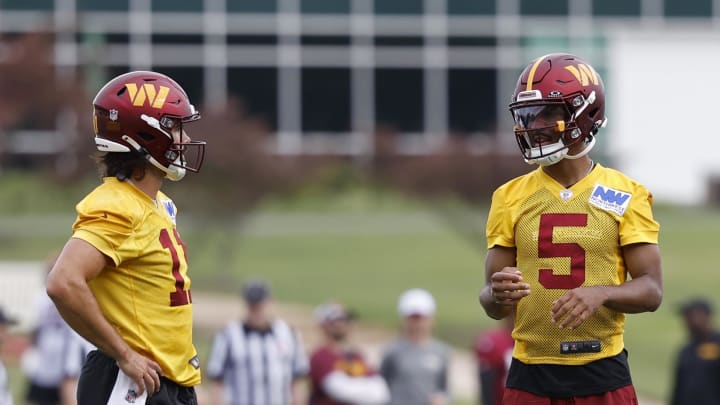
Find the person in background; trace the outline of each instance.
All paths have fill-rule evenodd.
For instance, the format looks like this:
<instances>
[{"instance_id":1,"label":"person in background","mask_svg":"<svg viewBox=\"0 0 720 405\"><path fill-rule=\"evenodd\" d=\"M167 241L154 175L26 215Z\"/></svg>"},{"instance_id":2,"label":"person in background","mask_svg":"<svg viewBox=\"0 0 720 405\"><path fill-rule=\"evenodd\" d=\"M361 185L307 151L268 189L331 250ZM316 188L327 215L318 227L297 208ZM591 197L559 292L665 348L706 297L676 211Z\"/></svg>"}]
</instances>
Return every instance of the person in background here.
<instances>
[{"instance_id":1,"label":"person in background","mask_svg":"<svg viewBox=\"0 0 720 405\"><path fill-rule=\"evenodd\" d=\"M720 404L720 332L713 327L712 317L714 313L709 302L704 299L693 299L684 304L681 310L689 340L678 353L675 366L674 383L670 405L678 405L695 404L699 405L710 404Z\"/></svg>"},{"instance_id":2,"label":"person in background","mask_svg":"<svg viewBox=\"0 0 720 405\"><path fill-rule=\"evenodd\" d=\"M206 371L207 375L213 382L211 393L213 405L273 405L277 404L300 405L306 404L300 386L301 379L308 374L308 361L300 334L285 321L272 316L272 301L269 287L263 281L252 281L245 284L242 290L242 294L247 310L246 316L241 320L233 320L215 336Z\"/></svg>"},{"instance_id":3,"label":"person in background","mask_svg":"<svg viewBox=\"0 0 720 405\"><path fill-rule=\"evenodd\" d=\"M424 289L410 289L401 295L396 308L402 320L401 335L384 351L380 371L390 389L390 405L449 405L448 375L450 359L450 349L446 344L433 337L434 316L436 311L436 304L432 295Z\"/></svg>"},{"instance_id":4,"label":"person in background","mask_svg":"<svg viewBox=\"0 0 720 405\"><path fill-rule=\"evenodd\" d=\"M510 365L514 343L511 333L514 325L514 317L510 315L502 320L499 327L488 330L477 337L474 348L478 370L479 394L478 405L501 405L508 370Z\"/></svg>"},{"instance_id":5,"label":"person in background","mask_svg":"<svg viewBox=\"0 0 720 405\"><path fill-rule=\"evenodd\" d=\"M13 405L13 399L10 387L8 375L7 371L1 359L0 360L0 405ZM5 339L7 335L9 326L17 324L16 320L7 316L2 308L0 306L0 350L2 347Z\"/></svg>"},{"instance_id":6,"label":"person in background","mask_svg":"<svg viewBox=\"0 0 720 405\"><path fill-rule=\"evenodd\" d=\"M310 363L311 388L310 405L378 405L385 404L389 399L389 391L385 380L370 367L364 356L350 341L351 325L355 317L354 313L348 310L342 305L336 302L328 302L316 308L314 315L320 326L323 336L323 341L320 346L315 349L311 356Z\"/></svg>"},{"instance_id":7,"label":"person in background","mask_svg":"<svg viewBox=\"0 0 720 405\"><path fill-rule=\"evenodd\" d=\"M66 332L70 335L66 341L66 346L64 351L63 374L63 380L60 387L60 401L61 405L77 405L77 386L81 372L87 356L91 351L96 350L95 346L80 336L68 326Z\"/></svg>"}]
</instances>

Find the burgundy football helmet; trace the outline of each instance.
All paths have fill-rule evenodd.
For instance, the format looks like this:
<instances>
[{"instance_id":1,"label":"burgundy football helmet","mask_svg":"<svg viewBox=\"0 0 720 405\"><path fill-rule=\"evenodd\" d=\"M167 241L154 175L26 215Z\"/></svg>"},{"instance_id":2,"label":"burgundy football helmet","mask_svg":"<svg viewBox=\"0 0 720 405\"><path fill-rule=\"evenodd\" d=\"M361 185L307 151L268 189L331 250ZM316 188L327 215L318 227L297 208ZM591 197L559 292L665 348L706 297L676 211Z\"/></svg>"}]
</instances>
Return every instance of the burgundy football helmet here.
<instances>
[{"instance_id":1,"label":"burgundy football helmet","mask_svg":"<svg viewBox=\"0 0 720 405\"><path fill-rule=\"evenodd\" d=\"M514 130L518 144L526 162L543 166L551 165L565 158L576 159L588 153L595 144L595 134L606 125L604 87L602 80L592 66L572 54L555 53L543 56L535 60L523 70L518 80L509 108L515 123ZM586 144L585 149L574 155L568 155L568 147L582 142Z\"/></svg>"},{"instance_id":2,"label":"burgundy football helmet","mask_svg":"<svg viewBox=\"0 0 720 405\"><path fill-rule=\"evenodd\" d=\"M186 142L182 139L174 141L172 132L178 130L181 135L183 124L200 119L200 114L190 102L186 93L175 81L165 75L149 71L134 71L116 77L107 83L97 94L93 102L94 108L93 121L95 132L95 142L98 150L108 152L125 152L136 151L142 153L151 164L163 171L168 179L175 181L182 179L187 171L198 172L203 162L206 141L192 141Z\"/></svg>"}]
</instances>

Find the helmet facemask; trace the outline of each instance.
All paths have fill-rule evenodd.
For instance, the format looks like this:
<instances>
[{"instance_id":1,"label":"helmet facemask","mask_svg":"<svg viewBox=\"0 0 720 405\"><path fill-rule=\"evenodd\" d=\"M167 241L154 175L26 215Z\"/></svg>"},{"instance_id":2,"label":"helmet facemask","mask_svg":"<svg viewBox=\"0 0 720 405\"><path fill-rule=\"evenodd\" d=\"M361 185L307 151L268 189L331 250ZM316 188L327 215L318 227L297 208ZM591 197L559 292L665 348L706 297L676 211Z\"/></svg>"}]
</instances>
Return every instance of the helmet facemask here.
<instances>
[{"instance_id":1,"label":"helmet facemask","mask_svg":"<svg viewBox=\"0 0 720 405\"><path fill-rule=\"evenodd\" d=\"M516 135L516 139L526 162L530 164L537 164L544 166L555 164L567 156L569 147L582 139L581 132L571 119L571 115L566 105L562 102L522 105L510 107L515 122L514 131Z\"/></svg>"},{"instance_id":2,"label":"helmet facemask","mask_svg":"<svg viewBox=\"0 0 720 405\"><path fill-rule=\"evenodd\" d=\"M179 181L184 177L187 171L198 173L203 163L206 141L184 141L183 124L198 120L200 116L198 112L188 117L183 118L167 115L162 116L159 120L144 114L140 118L154 129L162 133L171 142L165 151L162 161L160 161L147 152L146 156L147 160L156 167L165 172L167 178L173 181Z\"/></svg>"}]
</instances>

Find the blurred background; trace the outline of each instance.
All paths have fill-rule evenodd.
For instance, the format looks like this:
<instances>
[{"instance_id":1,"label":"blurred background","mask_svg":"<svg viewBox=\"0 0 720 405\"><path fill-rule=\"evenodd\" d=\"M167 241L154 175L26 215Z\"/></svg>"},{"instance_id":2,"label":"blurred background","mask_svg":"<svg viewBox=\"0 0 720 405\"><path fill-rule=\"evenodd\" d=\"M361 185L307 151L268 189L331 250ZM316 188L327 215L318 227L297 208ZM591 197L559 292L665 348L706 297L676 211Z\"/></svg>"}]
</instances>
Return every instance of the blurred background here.
<instances>
[{"instance_id":1,"label":"blurred background","mask_svg":"<svg viewBox=\"0 0 720 405\"><path fill-rule=\"evenodd\" d=\"M363 325L392 332L397 328L396 299L405 288L426 287L438 299L437 334L462 352L470 350L475 335L494 325L477 304L477 293L484 282L485 220L491 192L504 181L533 169L523 162L513 137L507 105L520 71L534 58L550 52L572 52L591 63L606 81L609 126L601 132L594 154L601 163L621 170L645 184L654 194L661 233L666 289L664 305L657 313L629 316L626 337L636 388L645 399L663 402L667 398L675 352L686 337L676 309L689 296L704 295L717 302L717 239L720 232L720 165L714 140L720 54L720 0L131 0L0 0L0 304L22 321L13 340L3 348L16 392L24 390L16 362L33 319L28 300L42 288L45 258L69 238L75 203L99 182L92 159L91 99L105 81L129 70L149 69L165 73L181 83L204 118L186 129L194 139L209 141L203 171L165 189L180 209L178 225L189 248L193 290L234 303L242 280L259 276L271 282L276 300L301 315L327 299L336 298L359 311ZM212 335L223 322L239 315L231 311L215 323L198 318L198 347L203 354ZM457 403L473 403L474 374Z\"/></svg>"}]
</instances>

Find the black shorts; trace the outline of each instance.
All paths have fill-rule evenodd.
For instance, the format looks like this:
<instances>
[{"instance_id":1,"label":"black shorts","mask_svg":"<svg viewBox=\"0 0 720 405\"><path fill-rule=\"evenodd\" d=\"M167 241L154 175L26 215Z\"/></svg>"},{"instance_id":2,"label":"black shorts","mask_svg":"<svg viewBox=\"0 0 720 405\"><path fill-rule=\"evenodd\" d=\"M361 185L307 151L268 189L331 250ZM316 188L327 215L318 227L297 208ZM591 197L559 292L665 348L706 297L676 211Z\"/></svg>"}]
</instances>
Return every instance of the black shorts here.
<instances>
[{"instance_id":1,"label":"black shorts","mask_svg":"<svg viewBox=\"0 0 720 405\"><path fill-rule=\"evenodd\" d=\"M97 405L108 404L112 392L119 379L119 369L115 360L96 350L89 353L82 369L77 388L77 397L78 405ZM197 400L194 388L182 386L164 377L161 377L161 386L159 392L148 398L144 405L197 405ZM128 398L127 403L134 403L134 399ZM128 395L132 397L132 390L128 390Z\"/></svg>"},{"instance_id":2,"label":"black shorts","mask_svg":"<svg viewBox=\"0 0 720 405\"><path fill-rule=\"evenodd\" d=\"M35 405L56 405L60 403L60 387L44 387L31 382L30 382L27 393L26 398L29 403Z\"/></svg>"}]
</instances>

